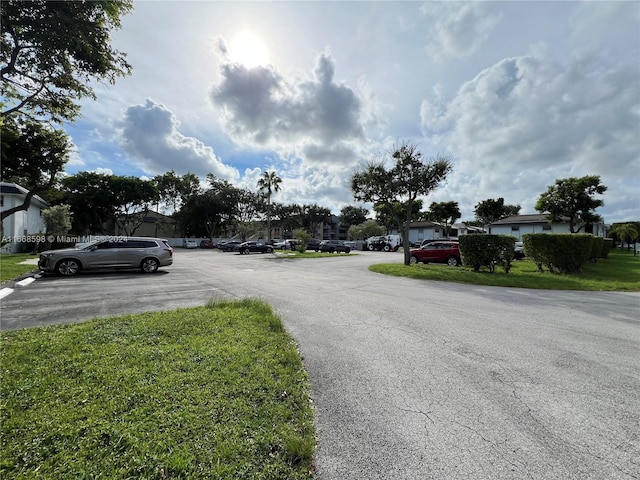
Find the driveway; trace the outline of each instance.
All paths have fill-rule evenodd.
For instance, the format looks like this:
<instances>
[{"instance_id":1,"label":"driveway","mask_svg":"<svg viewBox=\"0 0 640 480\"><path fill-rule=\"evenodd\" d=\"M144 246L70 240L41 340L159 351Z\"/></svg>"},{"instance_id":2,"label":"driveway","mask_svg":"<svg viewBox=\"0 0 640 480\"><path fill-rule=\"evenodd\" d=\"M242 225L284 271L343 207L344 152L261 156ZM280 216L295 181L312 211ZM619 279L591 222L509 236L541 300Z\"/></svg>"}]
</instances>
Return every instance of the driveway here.
<instances>
[{"instance_id":1,"label":"driveway","mask_svg":"<svg viewBox=\"0 0 640 480\"><path fill-rule=\"evenodd\" d=\"M262 298L273 306L298 344L311 379L319 442L317 453L317 478L321 480L378 479L640 479L640 294L548 291L483 287L388 277L367 271L368 264L401 260L400 254L369 252L326 259L295 260L257 254L246 256L199 250L175 252L175 265L157 274L120 273L41 279L2 300L2 329L76 321L103 315L201 305L211 298L252 296Z\"/></svg>"}]
</instances>

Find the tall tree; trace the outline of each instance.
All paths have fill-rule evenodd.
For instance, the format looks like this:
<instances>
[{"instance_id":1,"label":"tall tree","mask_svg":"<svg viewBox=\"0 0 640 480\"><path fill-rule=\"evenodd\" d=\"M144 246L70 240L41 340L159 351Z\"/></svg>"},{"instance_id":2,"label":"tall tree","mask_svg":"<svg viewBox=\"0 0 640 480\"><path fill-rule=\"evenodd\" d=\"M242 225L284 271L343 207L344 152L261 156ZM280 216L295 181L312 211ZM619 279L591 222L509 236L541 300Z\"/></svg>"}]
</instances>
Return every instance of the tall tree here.
<instances>
[{"instance_id":1,"label":"tall tree","mask_svg":"<svg viewBox=\"0 0 640 480\"><path fill-rule=\"evenodd\" d=\"M62 180L62 189L65 195L64 200L71 208L74 228L77 233L106 234L114 233L108 225L119 225L121 231L126 235L133 235L142 222L144 213L157 198L157 191L154 182L135 177L98 174L93 172L80 172Z\"/></svg>"},{"instance_id":2,"label":"tall tree","mask_svg":"<svg viewBox=\"0 0 640 480\"><path fill-rule=\"evenodd\" d=\"M420 220L420 212L423 206L423 200L419 198L409 204L409 202L407 202L375 203L373 209L376 214L376 220L381 224L385 226L388 233L393 229L398 229L399 232L403 222L407 215L407 209L411 209L410 213L412 220Z\"/></svg>"},{"instance_id":3,"label":"tall tree","mask_svg":"<svg viewBox=\"0 0 640 480\"><path fill-rule=\"evenodd\" d=\"M96 234L115 233L111 231L105 231L106 224L114 215L117 208L118 199L112 193L109 186L109 176L92 172L79 172L74 175L66 177L61 181L61 189L64 194L63 201L71 207L73 231L78 234Z\"/></svg>"},{"instance_id":4,"label":"tall tree","mask_svg":"<svg viewBox=\"0 0 640 480\"><path fill-rule=\"evenodd\" d=\"M61 130L55 130L45 124L27 119L20 119L13 115L2 119L1 132L2 139L1 152L0 174L2 181L14 182L29 190L22 204L1 212L2 220L19 211L28 210L32 197L53 187L69 158L71 144L66 133Z\"/></svg>"},{"instance_id":5,"label":"tall tree","mask_svg":"<svg viewBox=\"0 0 640 480\"><path fill-rule=\"evenodd\" d=\"M112 48L110 34L111 30L120 28L120 18L132 9L131 0L91 1L3 0L0 4L2 35L0 55L1 94L3 99L2 116L12 113L19 113L35 119L43 119L55 122L75 120L80 114L79 100L86 97L96 98L91 85L92 81L107 81L114 84L116 78L130 74L131 66L125 61L126 55Z\"/></svg>"},{"instance_id":6,"label":"tall tree","mask_svg":"<svg viewBox=\"0 0 640 480\"><path fill-rule=\"evenodd\" d=\"M258 179L257 186L258 190L266 197L267 201L267 240L271 240L271 197L274 192L280 191L280 184L282 183L282 179L277 175L275 171L264 171L262 178Z\"/></svg>"},{"instance_id":7,"label":"tall tree","mask_svg":"<svg viewBox=\"0 0 640 480\"><path fill-rule=\"evenodd\" d=\"M487 199L476 204L474 211L477 222L483 227L501 219L509 217L509 216L518 215L521 207L518 205L505 205L505 200L501 197L497 199Z\"/></svg>"},{"instance_id":8,"label":"tall tree","mask_svg":"<svg viewBox=\"0 0 640 480\"><path fill-rule=\"evenodd\" d=\"M548 213L547 219L552 222L568 218L571 233L577 233L588 224L603 220L601 216L595 213L595 209L604 205L604 200L593 198L598 194L603 194L608 188L601 184L599 175L589 175L582 177L573 177L565 179L557 179L554 185L548 186L547 191L540 195L534 209L542 213Z\"/></svg>"},{"instance_id":9,"label":"tall tree","mask_svg":"<svg viewBox=\"0 0 640 480\"><path fill-rule=\"evenodd\" d=\"M274 216L278 217L278 223L283 233L288 232L288 234L293 235L294 230L299 229L304 226L303 217L303 213L304 209L303 206L296 204L290 204L286 205L275 203L273 207Z\"/></svg>"},{"instance_id":10,"label":"tall tree","mask_svg":"<svg viewBox=\"0 0 640 480\"><path fill-rule=\"evenodd\" d=\"M145 214L151 207L158 197L157 187L153 181L145 180L131 176L110 176L109 180L111 191L114 197L118 199L117 205L114 216L114 222L118 225L120 232L128 236L134 235L136 231L143 222Z\"/></svg>"},{"instance_id":11,"label":"tall tree","mask_svg":"<svg viewBox=\"0 0 640 480\"><path fill-rule=\"evenodd\" d=\"M237 222L238 206L242 191L225 180L217 179L211 173L208 177L210 188L200 194L190 197L180 211L178 215L185 236L197 235L212 238L219 232L232 227Z\"/></svg>"},{"instance_id":12,"label":"tall tree","mask_svg":"<svg viewBox=\"0 0 640 480\"><path fill-rule=\"evenodd\" d=\"M349 205L342 208L340 212L339 219L340 225L348 228L353 225L358 225L364 223L366 220L369 212L366 208L362 207L357 207Z\"/></svg>"},{"instance_id":13,"label":"tall tree","mask_svg":"<svg viewBox=\"0 0 640 480\"><path fill-rule=\"evenodd\" d=\"M454 201L445 202L432 203L427 211L427 215L429 219L442 225L444 230L444 235L448 237L450 228L461 215L458 203Z\"/></svg>"},{"instance_id":14,"label":"tall tree","mask_svg":"<svg viewBox=\"0 0 640 480\"><path fill-rule=\"evenodd\" d=\"M302 206L302 214L304 227L307 228L312 237L316 236L317 231L323 223L328 222L331 218L331 213L329 209L325 207L322 207L316 204Z\"/></svg>"},{"instance_id":15,"label":"tall tree","mask_svg":"<svg viewBox=\"0 0 640 480\"><path fill-rule=\"evenodd\" d=\"M161 175L156 175L153 179L158 191L159 201L162 205L164 211L168 210L172 213L178 211L181 205L185 203L190 196L198 194L201 190L199 178L195 174L189 173L179 176L173 169Z\"/></svg>"},{"instance_id":16,"label":"tall tree","mask_svg":"<svg viewBox=\"0 0 640 480\"><path fill-rule=\"evenodd\" d=\"M399 218L399 210L395 209L394 214L399 225L404 245L409 245L409 229L412 219L413 205L420 196L427 195L437 188L440 183L445 180L452 167L449 159L439 156L434 159L424 160L416 145L405 143L389 154L394 165L387 170L384 160L373 160L354 173L351 179L351 187L354 197L358 201L387 205L392 208L395 202L406 203L405 218ZM410 265L410 249L404 248L404 265Z\"/></svg>"},{"instance_id":17,"label":"tall tree","mask_svg":"<svg viewBox=\"0 0 640 480\"><path fill-rule=\"evenodd\" d=\"M70 206L62 204L50 207L42 211L42 218L45 224L47 234L50 235L59 236L67 234L71 228L71 215Z\"/></svg>"},{"instance_id":18,"label":"tall tree","mask_svg":"<svg viewBox=\"0 0 640 480\"><path fill-rule=\"evenodd\" d=\"M640 234L639 232L640 230L637 224L631 223L622 223L613 225L609 232L609 236L613 237L614 236L618 237L621 243L626 242L627 244L627 250L630 250L631 243L635 244L638 239ZM635 248L634 251L635 254Z\"/></svg>"}]
</instances>

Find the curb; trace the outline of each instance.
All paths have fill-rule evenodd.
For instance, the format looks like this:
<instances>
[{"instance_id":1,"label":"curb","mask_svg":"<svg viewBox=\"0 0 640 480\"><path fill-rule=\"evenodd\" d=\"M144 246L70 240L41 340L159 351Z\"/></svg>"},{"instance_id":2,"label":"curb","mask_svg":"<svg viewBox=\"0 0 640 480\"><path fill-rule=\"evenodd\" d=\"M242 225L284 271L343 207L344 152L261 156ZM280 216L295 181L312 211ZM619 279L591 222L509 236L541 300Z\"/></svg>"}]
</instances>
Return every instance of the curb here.
<instances>
[{"instance_id":1,"label":"curb","mask_svg":"<svg viewBox=\"0 0 640 480\"><path fill-rule=\"evenodd\" d=\"M0 284L0 299L4 298L13 292L16 287L25 287L34 282L38 277L39 279L41 273L40 269L35 269L27 273L21 275L11 280L6 281Z\"/></svg>"}]
</instances>

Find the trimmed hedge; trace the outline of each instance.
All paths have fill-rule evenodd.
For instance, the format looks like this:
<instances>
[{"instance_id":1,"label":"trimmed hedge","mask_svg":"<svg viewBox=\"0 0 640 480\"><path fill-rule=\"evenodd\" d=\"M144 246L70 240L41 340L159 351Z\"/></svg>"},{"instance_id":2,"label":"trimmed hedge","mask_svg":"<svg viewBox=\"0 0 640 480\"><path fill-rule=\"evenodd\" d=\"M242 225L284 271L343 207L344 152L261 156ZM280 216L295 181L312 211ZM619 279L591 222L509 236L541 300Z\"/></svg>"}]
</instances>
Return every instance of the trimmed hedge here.
<instances>
[{"instance_id":1,"label":"trimmed hedge","mask_svg":"<svg viewBox=\"0 0 640 480\"><path fill-rule=\"evenodd\" d=\"M602 251L601 258L606 259L608 258L608 255L614 245L614 241L613 238L604 238L603 241L603 247Z\"/></svg>"},{"instance_id":2,"label":"trimmed hedge","mask_svg":"<svg viewBox=\"0 0 640 480\"><path fill-rule=\"evenodd\" d=\"M462 235L459 239L459 246L463 265L472 266L474 271L478 272L482 266L487 267L491 272L495 272L495 265L500 264L507 274L509 273L514 255L516 238L510 235Z\"/></svg>"},{"instance_id":3,"label":"trimmed hedge","mask_svg":"<svg viewBox=\"0 0 640 480\"><path fill-rule=\"evenodd\" d=\"M604 248L604 239L587 234L542 234L523 234L523 243L525 252L537 264L539 271L543 272L545 266L550 272L565 273L580 273L586 263L601 256Z\"/></svg>"}]
</instances>

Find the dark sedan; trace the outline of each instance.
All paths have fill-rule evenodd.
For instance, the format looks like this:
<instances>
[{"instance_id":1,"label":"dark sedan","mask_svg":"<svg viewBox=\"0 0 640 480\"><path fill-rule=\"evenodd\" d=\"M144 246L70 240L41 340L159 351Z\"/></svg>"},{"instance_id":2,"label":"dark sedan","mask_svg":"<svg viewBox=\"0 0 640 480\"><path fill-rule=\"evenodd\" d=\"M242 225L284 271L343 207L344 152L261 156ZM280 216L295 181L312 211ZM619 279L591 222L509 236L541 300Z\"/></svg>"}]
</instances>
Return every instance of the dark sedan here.
<instances>
[{"instance_id":1,"label":"dark sedan","mask_svg":"<svg viewBox=\"0 0 640 480\"><path fill-rule=\"evenodd\" d=\"M223 252L225 252L236 251L238 246L242 243L238 241L228 241L230 242L222 243L218 243L218 248Z\"/></svg>"},{"instance_id":2,"label":"dark sedan","mask_svg":"<svg viewBox=\"0 0 640 480\"><path fill-rule=\"evenodd\" d=\"M274 251L273 246L268 244L252 241L242 243L237 246L236 250L241 254L258 253L271 253Z\"/></svg>"},{"instance_id":3,"label":"dark sedan","mask_svg":"<svg viewBox=\"0 0 640 480\"><path fill-rule=\"evenodd\" d=\"M342 241L334 240L329 240L325 241L322 241L319 246L319 252L327 252L332 253L339 252L350 253L351 247L347 245Z\"/></svg>"}]
</instances>

